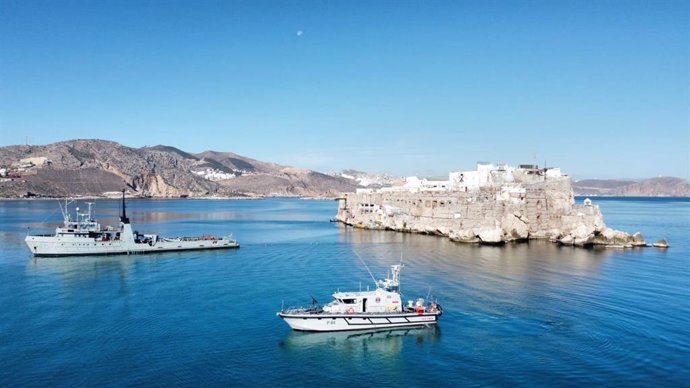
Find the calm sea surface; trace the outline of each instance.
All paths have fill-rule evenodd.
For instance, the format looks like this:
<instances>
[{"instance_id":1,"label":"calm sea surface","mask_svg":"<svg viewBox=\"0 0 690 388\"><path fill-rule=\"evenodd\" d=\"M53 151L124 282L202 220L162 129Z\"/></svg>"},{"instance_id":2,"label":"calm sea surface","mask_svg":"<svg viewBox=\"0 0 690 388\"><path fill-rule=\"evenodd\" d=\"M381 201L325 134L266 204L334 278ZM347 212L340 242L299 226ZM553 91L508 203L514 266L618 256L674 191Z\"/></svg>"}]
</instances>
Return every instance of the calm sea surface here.
<instances>
[{"instance_id":1,"label":"calm sea surface","mask_svg":"<svg viewBox=\"0 0 690 388\"><path fill-rule=\"evenodd\" d=\"M491 247L460 245L432 236L354 230L328 221L336 212L336 202L286 199L254 200L130 200L129 213L136 230L166 235L233 234L243 246L239 250L131 256L33 259L23 241L29 226L32 232L48 233L61 221L57 201L0 201L0 386L204 385L453 386L592 386L690 386L690 201L677 199L596 199L609 226L630 232L641 231L649 243L667 237L671 249L597 250L561 248L547 242ZM406 299L431 294L443 305L445 313L438 328L371 334L314 334L293 332L275 314L283 305L308 304L311 295L326 303L333 291L364 288L373 283L355 253L359 253L378 278L403 255L402 289ZM102 224L116 224L117 201L96 201L96 212Z\"/></svg>"}]
</instances>

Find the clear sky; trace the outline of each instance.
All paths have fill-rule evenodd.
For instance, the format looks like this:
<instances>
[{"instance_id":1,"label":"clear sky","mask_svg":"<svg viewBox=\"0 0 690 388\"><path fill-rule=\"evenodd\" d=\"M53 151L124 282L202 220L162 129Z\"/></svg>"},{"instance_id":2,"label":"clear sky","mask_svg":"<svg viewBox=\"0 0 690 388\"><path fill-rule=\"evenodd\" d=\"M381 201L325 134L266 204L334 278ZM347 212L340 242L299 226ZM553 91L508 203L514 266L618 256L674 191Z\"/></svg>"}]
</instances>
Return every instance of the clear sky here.
<instances>
[{"instance_id":1,"label":"clear sky","mask_svg":"<svg viewBox=\"0 0 690 388\"><path fill-rule=\"evenodd\" d=\"M258 159L328 172L348 168L401 175L444 175L448 170L473 169L477 161L557 165L576 178L641 178L663 175L690 177L690 42L688 1L236 1L110 1L0 0L0 146L25 143L44 144L77 138L101 138L136 147L165 143L193 153L207 150L230 151Z\"/></svg>"}]
</instances>

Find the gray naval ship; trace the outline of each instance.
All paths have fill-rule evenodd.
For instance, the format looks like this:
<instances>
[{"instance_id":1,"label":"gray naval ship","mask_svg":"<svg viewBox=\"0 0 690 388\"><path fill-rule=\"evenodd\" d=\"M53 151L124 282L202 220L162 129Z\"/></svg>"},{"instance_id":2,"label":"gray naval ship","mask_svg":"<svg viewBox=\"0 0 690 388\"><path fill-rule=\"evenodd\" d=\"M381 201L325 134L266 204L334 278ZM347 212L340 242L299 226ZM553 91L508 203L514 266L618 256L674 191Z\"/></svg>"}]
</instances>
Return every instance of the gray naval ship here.
<instances>
[{"instance_id":1,"label":"gray naval ship","mask_svg":"<svg viewBox=\"0 0 690 388\"><path fill-rule=\"evenodd\" d=\"M122 211L118 228L108 226L104 228L92 217L92 203L88 203L88 212L79 214L79 208L76 209L76 219L73 219L68 209L69 202L65 203L64 207L60 204L65 224L56 228L55 234L45 235L27 235L25 242L35 257L51 257L85 255L148 254L146 253L162 252L237 248L241 246L231 236L221 237L208 236L192 237L162 237L155 234L141 234L133 230L129 219L126 215L125 193L122 189Z\"/></svg>"}]
</instances>

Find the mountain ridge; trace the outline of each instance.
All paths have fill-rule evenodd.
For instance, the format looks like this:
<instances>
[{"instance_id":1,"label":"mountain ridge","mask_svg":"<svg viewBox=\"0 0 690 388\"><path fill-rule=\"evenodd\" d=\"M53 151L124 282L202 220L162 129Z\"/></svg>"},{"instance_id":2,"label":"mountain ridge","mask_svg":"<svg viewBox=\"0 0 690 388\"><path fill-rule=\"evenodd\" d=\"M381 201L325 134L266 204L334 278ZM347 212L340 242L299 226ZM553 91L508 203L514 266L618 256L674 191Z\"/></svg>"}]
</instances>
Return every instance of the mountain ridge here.
<instances>
[{"instance_id":1,"label":"mountain ridge","mask_svg":"<svg viewBox=\"0 0 690 388\"><path fill-rule=\"evenodd\" d=\"M107 196L126 188L134 195L145 197L249 197L282 196L334 197L344 192L353 192L359 187L379 187L392 184L397 178L382 174L374 174L353 170L344 170L340 173L330 174L258 160L230 152L209 150L194 154L166 145L132 148L113 141L96 139L75 139L44 145L17 145L0 147L0 198L88 196ZM575 195L608 196L669 196L690 197L690 185L686 179L671 177L657 177L643 180L585 179L572 182Z\"/></svg>"},{"instance_id":2,"label":"mountain ridge","mask_svg":"<svg viewBox=\"0 0 690 388\"><path fill-rule=\"evenodd\" d=\"M230 152L207 151L197 154L192 154L171 146L159 145L150 147L132 148L113 141L94 139L77 139L36 146L20 145L0 147L0 190L0 197L8 198L27 197L60 197L80 195L96 196L109 195L126 187L132 194L144 197L244 197L285 196L334 197L342 192L353 191L358 187L350 181L309 170L260 161Z\"/></svg>"},{"instance_id":3,"label":"mountain ridge","mask_svg":"<svg viewBox=\"0 0 690 388\"><path fill-rule=\"evenodd\" d=\"M634 196L657 197L690 197L690 183L686 180L682 178L672 177L655 177L646 179L636 180L594 179L586 179L573 182L573 189L576 195L581 196L591 195L595 196Z\"/></svg>"}]
</instances>

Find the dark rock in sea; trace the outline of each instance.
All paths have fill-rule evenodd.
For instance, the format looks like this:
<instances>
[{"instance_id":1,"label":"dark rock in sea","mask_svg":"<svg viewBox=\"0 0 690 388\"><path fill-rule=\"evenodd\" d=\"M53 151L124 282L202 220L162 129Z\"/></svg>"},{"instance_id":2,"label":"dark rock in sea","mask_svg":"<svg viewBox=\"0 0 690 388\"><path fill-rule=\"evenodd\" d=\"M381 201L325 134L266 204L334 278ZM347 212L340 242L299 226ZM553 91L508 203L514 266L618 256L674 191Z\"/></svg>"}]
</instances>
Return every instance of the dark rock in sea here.
<instances>
[{"instance_id":1,"label":"dark rock in sea","mask_svg":"<svg viewBox=\"0 0 690 388\"><path fill-rule=\"evenodd\" d=\"M640 232L636 232L632 237L632 245L636 247L642 247L647 246L643 236Z\"/></svg>"},{"instance_id":2,"label":"dark rock in sea","mask_svg":"<svg viewBox=\"0 0 690 388\"><path fill-rule=\"evenodd\" d=\"M664 239L659 239L661 240L657 240L653 245L655 247L665 249L669 247L670 246L666 240Z\"/></svg>"},{"instance_id":3,"label":"dark rock in sea","mask_svg":"<svg viewBox=\"0 0 690 388\"><path fill-rule=\"evenodd\" d=\"M558 240L558 242L559 244L568 246L572 246L574 243L574 239L571 235L567 235Z\"/></svg>"}]
</instances>

